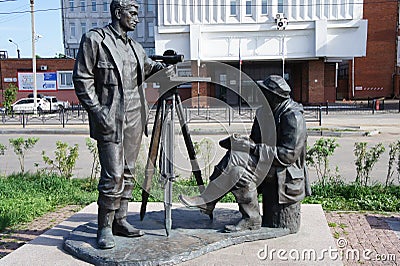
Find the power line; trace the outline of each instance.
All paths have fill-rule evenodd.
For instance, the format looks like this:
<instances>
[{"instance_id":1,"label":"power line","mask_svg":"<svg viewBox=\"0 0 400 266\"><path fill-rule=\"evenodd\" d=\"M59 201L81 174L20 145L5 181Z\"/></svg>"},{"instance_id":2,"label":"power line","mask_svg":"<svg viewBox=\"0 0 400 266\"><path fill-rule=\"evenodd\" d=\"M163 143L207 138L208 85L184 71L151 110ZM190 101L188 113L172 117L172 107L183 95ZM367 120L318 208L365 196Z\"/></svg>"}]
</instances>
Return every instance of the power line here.
<instances>
[{"instance_id":1,"label":"power line","mask_svg":"<svg viewBox=\"0 0 400 266\"><path fill-rule=\"evenodd\" d=\"M13 15L5 17L0 17L0 23L5 23L18 19L23 16L25 15L23 14L13 14ZM20 6L15 9L16 11L20 11L24 10L28 7L30 6L28 5L22 5L24 6Z\"/></svg>"}]
</instances>

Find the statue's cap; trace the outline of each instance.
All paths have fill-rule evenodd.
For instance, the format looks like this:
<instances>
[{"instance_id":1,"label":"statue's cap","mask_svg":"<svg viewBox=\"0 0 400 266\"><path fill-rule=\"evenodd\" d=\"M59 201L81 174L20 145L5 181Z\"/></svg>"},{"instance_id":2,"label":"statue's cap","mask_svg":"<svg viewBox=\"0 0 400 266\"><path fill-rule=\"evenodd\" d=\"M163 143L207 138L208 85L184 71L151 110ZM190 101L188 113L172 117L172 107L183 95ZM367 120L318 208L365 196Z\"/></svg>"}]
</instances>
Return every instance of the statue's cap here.
<instances>
[{"instance_id":1,"label":"statue's cap","mask_svg":"<svg viewBox=\"0 0 400 266\"><path fill-rule=\"evenodd\" d=\"M290 98L290 94L291 90L289 86L286 82L281 76L277 75L271 75L268 77L263 81L261 81L257 82L260 88L264 89L280 97L285 98Z\"/></svg>"}]
</instances>

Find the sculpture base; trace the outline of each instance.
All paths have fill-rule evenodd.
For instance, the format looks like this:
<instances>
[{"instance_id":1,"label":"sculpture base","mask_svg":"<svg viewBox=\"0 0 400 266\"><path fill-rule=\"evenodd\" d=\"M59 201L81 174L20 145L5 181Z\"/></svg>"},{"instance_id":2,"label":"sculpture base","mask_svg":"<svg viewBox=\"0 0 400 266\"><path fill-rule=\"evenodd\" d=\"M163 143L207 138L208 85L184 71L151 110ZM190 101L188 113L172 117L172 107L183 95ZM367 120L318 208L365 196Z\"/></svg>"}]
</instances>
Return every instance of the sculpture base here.
<instances>
[{"instance_id":1,"label":"sculpture base","mask_svg":"<svg viewBox=\"0 0 400 266\"><path fill-rule=\"evenodd\" d=\"M237 223L242 216L238 211L227 209L215 209L213 222L198 210L180 208L172 210L173 223L171 234L167 238L164 227L164 211L147 212L144 221L140 221L139 214L129 215L127 220L136 227L146 232L145 236L137 238L130 238L115 236L116 247L108 250L102 250L97 248L96 240L97 222L93 221L77 227L71 233L64 241L64 249L76 257L93 264L100 265L150 265L175 264L195 258L207 253L230 246L247 242L274 238L290 234L289 230L281 228L268 228L264 227L259 230L251 230L234 233L223 233L224 225Z\"/></svg>"}]
</instances>

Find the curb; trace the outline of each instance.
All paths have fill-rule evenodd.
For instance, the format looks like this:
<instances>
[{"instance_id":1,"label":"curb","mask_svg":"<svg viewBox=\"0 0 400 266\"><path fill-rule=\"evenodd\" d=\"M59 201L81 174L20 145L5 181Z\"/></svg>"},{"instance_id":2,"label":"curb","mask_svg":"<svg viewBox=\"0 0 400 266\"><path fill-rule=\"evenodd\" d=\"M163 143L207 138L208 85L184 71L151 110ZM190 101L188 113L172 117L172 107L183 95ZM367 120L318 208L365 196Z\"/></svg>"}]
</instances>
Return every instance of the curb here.
<instances>
[{"instance_id":1,"label":"curb","mask_svg":"<svg viewBox=\"0 0 400 266\"><path fill-rule=\"evenodd\" d=\"M48 129L26 128L21 128L19 129L13 128L11 129L0 129L0 134L6 135L7 134L15 134L38 135L89 135L89 129L67 128ZM317 128L309 128L307 131L308 136L319 136L334 137L357 136L372 136L380 134L379 130L365 131L340 131L340 129L333 128L330 130L320 130ZM196 128L189 131L190 135L223 135L227 134L227 131L223 129L212 129ZM250 130L238 129L240 130L230 130L233 132L245 135L250 133ZM152 130L149 130L149 137L151 134Z\"/></svg>"}]
</instances>

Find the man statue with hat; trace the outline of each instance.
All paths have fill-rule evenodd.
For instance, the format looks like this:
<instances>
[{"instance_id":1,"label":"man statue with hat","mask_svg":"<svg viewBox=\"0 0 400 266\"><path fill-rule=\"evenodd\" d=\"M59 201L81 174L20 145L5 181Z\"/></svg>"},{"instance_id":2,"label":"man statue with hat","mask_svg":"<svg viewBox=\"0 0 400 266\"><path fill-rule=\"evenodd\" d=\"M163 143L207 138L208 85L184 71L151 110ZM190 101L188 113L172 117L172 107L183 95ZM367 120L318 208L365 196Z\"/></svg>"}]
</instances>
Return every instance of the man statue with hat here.
<instances>
[{"instance_id":1,"label":"man statue with hat","mask_svg":"<svg viewBox=\"0 0 400 266\"><path fill-rule=\"evenodd\" d=\"M129 31L134 31L139 21L139 6L137 0L112 0L110 3L111 23L105 27L93 29L83 35L81 41L73 73L73 79L76 94L82 105L87 111L89 116L90 136L96 139L101 167L100 179L98 186L98 219L97 242L98 247L102 249L109 249L115 246L114 234L128 237L141 237L145 232L136 228L127 221L128 205L132 195L134 177L131 171L134 167L140 148L142 136L146 131L148 108L142 84L147 77L165 68L165 66L148 58L142 46L127 35Z\"/></svg>"},{"instance_id":2,"label":"man statue with hat","mask_svg":"<svg viewBox=\"0 0 400 266\"><path fill-rule=\"evenodd\" d=\"M271 192L276 199L276 205L267 210L272 213L298 202L311 193L309 187L307 170L305 165L307 132L302 105L292 100L290 96L291 89L284 79L277 75L271 75L263 81L258 83L269 104L270 109L265 106L258 108L249 138L235 134L225 139L220 141L220 145L228 150L226 154L216 166L210 178L210 182L201 195L192 197L180 195L180 200L188 207L198 207L204 213L211 217L216 204L226 193L233 192L243 218L235 225L225 225L225 231L230 232L261 229L261 225L271 227L286 227L285 221L279 222L276 216L267 215L264 207L264 218L261 217L258 199L258 191L263 191L266 198L265 191ZM271 109L275 121L276 141L273 143L266 138L261 136L263 132L270 130L271 125L266 118ZM289 228L293 234L298 228Z\"/></svg>"}]
</instances>

